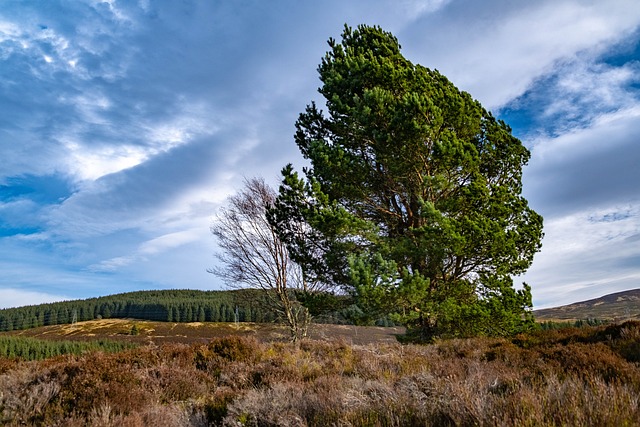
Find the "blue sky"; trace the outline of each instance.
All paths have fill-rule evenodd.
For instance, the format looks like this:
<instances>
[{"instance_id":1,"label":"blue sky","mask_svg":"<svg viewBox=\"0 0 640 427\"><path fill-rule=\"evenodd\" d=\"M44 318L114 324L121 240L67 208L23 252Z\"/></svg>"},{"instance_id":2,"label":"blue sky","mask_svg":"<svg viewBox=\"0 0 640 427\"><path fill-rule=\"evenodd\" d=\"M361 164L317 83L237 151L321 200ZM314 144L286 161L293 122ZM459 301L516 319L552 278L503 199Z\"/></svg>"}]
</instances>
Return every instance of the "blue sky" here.
<instances>
[{"instance_id":1,"label":"blue sky","mask_svg":"<svg viewBox=\"0 0 640 427\"><path fill-rule=\"evenodd\" d=\"M216 247L208 228L218 207L242 185L243 178L259 175L276 186L280 169L290 161L299 167L304 164L293 141L295 119L313 99L321 103L316 69L327 48L326 39L339 36L345 23L379 25L398 36L405 56L415 63L437 69L512 126L515 134L532 150L532 158L524 174L524 192L533 208L545 217L545 239L530 271L521 279L532 285L535 306L541 308L574 302L640 286L640 4L635 0L582 1L572 0L509 1L501 0L277 1L116 1L78 0L4 1L0 7L0 308L137 290L172 288L219 289L225 286L205 270L213 266Z\"/></svg>"}]
</instances>

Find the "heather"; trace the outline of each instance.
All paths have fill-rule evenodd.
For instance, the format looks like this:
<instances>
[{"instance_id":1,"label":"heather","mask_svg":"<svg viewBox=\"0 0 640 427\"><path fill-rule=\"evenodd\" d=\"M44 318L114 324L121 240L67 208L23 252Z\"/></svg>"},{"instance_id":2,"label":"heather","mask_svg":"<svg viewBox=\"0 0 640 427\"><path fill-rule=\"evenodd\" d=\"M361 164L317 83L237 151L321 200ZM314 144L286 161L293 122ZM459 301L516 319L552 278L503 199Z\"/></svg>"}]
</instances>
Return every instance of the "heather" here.
<instances>
[{"instance_id":1,"label":"heather","mask_svg":"<svg viewBox=\"0 0 640 427\"><path fill-rule=\"evenodd\" d=\"M214 338L209 343L148 345L112 353L94 351L30 362L16 358L0 358L0 420L4 425L93 426L206 426L210 425L283 426L419 426L428 425L465 426L640 425L640 321L621 324L589 328L540 331L511 338L480 338L445 340L426 345L391 343L351 344L343 340L304 340L298 344L261 341L251 337L230 336Z\"/></svg>"}]
</instances>

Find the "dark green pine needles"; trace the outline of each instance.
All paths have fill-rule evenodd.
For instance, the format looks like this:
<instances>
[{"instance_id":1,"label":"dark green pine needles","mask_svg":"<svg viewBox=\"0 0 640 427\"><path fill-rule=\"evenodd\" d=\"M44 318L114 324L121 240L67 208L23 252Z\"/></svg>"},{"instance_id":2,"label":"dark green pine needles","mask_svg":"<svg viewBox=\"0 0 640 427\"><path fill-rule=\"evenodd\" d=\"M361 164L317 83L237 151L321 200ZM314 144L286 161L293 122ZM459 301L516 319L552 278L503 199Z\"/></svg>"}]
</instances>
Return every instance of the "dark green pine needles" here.
<instances>
[{"instance_id":1,"label":"dark green pine needles","mask_svg":"<svg viewBox=\"0 0 640 427\"><path fill-rule=\"evenodd\" d=\"M311 103L296 122L295 142L310 165L300 177L289 164L284 170L280 195L270 218L276 224L295 261L301 264L308 279L324 281L351 293L371 320L389 313L409 326L412 332L425 339L439 336L506 335L530 326L531 293L527 285L516 291L511 277L526 271L542 244L542 219L521 195L522 169L531 155L506 124L495 118L467 93L461 91L437 71L413 64L402 56L397 38L377 27L360 26L355 29L345 27L341 42L329 40L330 48L318 68L322 85L319 90L326 100L326 113Z\"/></svg>"}]
</instances>

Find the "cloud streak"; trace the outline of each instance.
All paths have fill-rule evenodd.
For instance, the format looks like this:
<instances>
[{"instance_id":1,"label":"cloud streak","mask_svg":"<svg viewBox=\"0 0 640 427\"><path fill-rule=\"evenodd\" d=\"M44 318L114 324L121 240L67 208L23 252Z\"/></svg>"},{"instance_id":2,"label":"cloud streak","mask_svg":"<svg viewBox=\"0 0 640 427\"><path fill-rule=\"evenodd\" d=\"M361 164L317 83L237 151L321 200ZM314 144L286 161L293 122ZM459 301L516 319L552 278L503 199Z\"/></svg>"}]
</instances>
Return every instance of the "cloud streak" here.
<instances>
[{"instance_id":1,"label":"cloud streak","mask_svg":"<svg viewBox=\"0 0 640 427\"><path fill-rule=\"evenodd\" d=\"M535 80L553 72L556 67L580 54L597 55L607 50L611 45L624 39L637 29L640 18L640 9L630 1L613 1L605 3L564 0L548 0L525 3L505 1L476 2L472 1L453 1L438 13L425 15L419 22L403 32L407 41L403 44L421 63L440 70L455 83L472 94L491 109L499 108L526 92Z\"/></svg>"}]
</instances>

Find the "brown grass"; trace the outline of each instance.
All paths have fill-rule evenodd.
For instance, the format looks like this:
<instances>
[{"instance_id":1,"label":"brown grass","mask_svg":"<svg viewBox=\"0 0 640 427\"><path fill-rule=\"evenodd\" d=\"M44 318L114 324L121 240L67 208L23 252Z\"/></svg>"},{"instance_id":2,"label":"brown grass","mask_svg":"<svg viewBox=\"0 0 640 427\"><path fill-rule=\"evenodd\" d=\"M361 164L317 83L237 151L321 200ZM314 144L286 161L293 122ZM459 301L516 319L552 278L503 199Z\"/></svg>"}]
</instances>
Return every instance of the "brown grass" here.
<instances>
[{"instance_id":1,"label":"brown grass","mask_svg":"<svg viewBox=\"0 0 640 427\"><path fill-rule=\"evenodd\" d=\"M230 323L199 322L187 323L159 322L130 319L102 319L75 323L71 325L57 325L0 333L4 335L19 336L55 340L95 340L100 339L119 340L138 343L160 345L166 343L205 343L214 338L232 335L256 338L261 341L288 341L290 336L286 327L279 324L242 322L238 324ZM386 328L323 324L313 324L310 328L310 338L317 340L340 339L353 344L364 344L384 342L396 342L396 335L405 333L405 329L401 327ZM138 328L139 334L134 336L129 333L134 325Z\"/></svg>"},{"instance_id":2,"label":"brown grass","mask_svg":"<svg viewBox=\"0 0 640 427\"><path fill-rule=\"evenodd\" d=\"M31 362L0 360L0 425L95 426L239 426L485 426L640 426L640 369L636 352L640 334L640 321L607 327L542 332L510 339L449 340L423 346L389 342L354 345L342 339L326 341L311 340L295 345L282 342L261 342L252 337L233 336L217 337L207 343L150 345L114 354L95 353Z\"/></svg>"}]
</instances>

